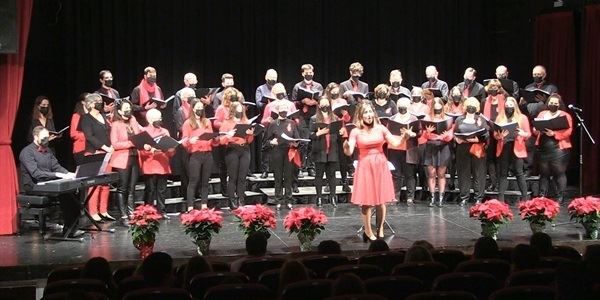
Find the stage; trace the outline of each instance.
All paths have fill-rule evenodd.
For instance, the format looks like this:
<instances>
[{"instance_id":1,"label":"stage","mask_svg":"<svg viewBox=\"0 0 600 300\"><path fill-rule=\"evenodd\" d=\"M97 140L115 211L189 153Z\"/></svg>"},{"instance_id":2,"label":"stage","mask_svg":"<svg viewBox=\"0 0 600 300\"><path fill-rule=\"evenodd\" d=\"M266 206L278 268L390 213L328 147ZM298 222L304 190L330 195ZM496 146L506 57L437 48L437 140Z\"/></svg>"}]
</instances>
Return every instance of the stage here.
<instances>
[{"instance_id":1,"label":"stage","mask_svg":"<svg viewBox=\"0 0 600 300\"><path fill-rule=\"evenodd\" d=\"M83 242L44 241L38 232L32 229L15 236L0 236L0 243L0 264L4 270L0 276L1 281L11 281L44 278L49 270L60 265L82 264L91 257L102 256L108 259L114 265L134 263L138 256L138 252L133 246L127 229L107 222L103 227L111 227L116 229L114 233L107 232L86 234ZM475 240L480 236L480 222L468 217L468 206L462 207L452 203L442 207L427 207L426 203L418 203L412 206L404 204L388 206L388 223L396 230L395 235L386 227L385 238L391 248L408 248L415 240L426 240L432 243L435 247L457 249L470 253ZM331 239L339 242L344 253L351 256L356 256L368 249L368 244L363 242L357 231L361 226L358 207L350 204L339 204L337 208L324 204L323 209L329 219L326 229L314 242L315 247L320 241ZM167 252L179 263L183 263L185 259L195 255L195 247L179 222L179 216L171 216L171 220L162 220L154 250ZM221 232L212 239L210 259L228 262L245 253L243 234L237 227L233 216L228 210L224 210L224 226ZM556 221L559 226L548 226L546 231L552 238L555 245L570 245L582 252L586 245L596 242L584 239L582 225L570 223L565 205ZM282 220L290 210L282 208L277 214L277 227L269 240L268 252L274 255L283 255L299 251L298 241L295 235L290 236L283 228ZM500 228L498 239L499 247L510 247L520 243L527 243L531 233L528 223L519 219L517 207L512 205L515 220Z\"/></svg>"}]
</instances>

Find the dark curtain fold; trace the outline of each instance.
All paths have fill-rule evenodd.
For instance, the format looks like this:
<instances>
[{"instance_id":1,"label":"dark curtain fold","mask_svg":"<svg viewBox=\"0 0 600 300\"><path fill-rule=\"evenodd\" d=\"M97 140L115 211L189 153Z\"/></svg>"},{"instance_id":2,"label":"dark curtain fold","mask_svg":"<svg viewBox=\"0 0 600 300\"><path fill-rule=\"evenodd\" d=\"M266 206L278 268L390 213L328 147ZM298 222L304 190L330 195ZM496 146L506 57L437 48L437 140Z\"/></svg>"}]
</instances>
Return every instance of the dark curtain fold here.
<instances>
[{"instance_id":1,"label":"dark curtain fold","mask_svg":"<svg viewBox=\"0 0 600 300\"><path fill-rule=\"evenodd\" d=\"M0 184L0 234L14 234L17 230L17 210L16 195L18 192L18 180L13 153L11 146L12 142L11 139L20 101L24 69L25 59L33 2L33 0L19 0L17 3L17 24L19 39L18 52L15 54L0 54L0 108L0 152L0 170L2 170L2 184Z\"/></svg>"},{"instance_id":2,"label":"dark curtain fold","mask_svg":"<svg viewBox=\"0 0 600 300\"><path fill-rule=\"evenodd\" d=\"M584 110L584 119L589 130L596 141L596 145L592 145L590 141L585 136L583 140L584 169L583 178L584 190L586 194L595 194L600 193L599 179L600 157L599 151L600 139L600 94L598 91L600 84L600 5L590 5L585 8L582 46L583 44L582 71L582 92L579 104Z\"/></svg>"}]
</instances>

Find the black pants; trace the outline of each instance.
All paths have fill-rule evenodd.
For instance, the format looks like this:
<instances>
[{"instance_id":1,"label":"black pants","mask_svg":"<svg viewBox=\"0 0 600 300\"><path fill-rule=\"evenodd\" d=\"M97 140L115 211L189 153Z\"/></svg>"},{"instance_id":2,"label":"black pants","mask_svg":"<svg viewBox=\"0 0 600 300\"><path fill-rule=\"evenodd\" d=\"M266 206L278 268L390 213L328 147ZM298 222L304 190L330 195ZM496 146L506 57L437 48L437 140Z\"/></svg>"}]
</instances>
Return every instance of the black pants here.
<instances>
[{"instance_id":1,"label":"black pants","mask_svg":"<svg viewBox=\"0 0 600 300\"><path fill-rule=\"evenodd\" d=\"M213 155L207 151L205 152L198 152L192 153L189 160L188 175L189 180L186 197L187 207L194 207L195 196L199 185L201 190L201 199L202 203L207 203L208 197L209 182L213 164Z\"/></svg>"},{"instance_id":2,"label":"black pants","mask_svg":"<svg viewBox=\"0 0 600 300\"><path fill-rule=\"evenodd\" d=\"M339 162L315 162L315 179L314 181L316 189L317 197L322 197L323 175L325 173L328 180L328 184L330 189L330 197L334 197L335 195L336 188L335 173L338 168Z\"/></svg>"},{"instance_id":3,"label":"black pants","mask_svg":"<svg viewBox=\"0 0 600 300\"><path fill-rule=\"evenodd\" d=\"M226 150L226 146L220 146L218 147L213 147L213 152L212 150L213 155L214 163L216 163L219 174L221 190L222 195L227 193L227 167L225 162Z\"/></svg>"},{"instance_id":4,"label":"black pants","mask_svg":"<svg viewBox=\"0 0 600 300\"><path fill-rule=\"evenodd\" d=\"M468 201L470 194L471 180L473 179L474 187L473 185L474 193L474 197L476 201L480 201L483 199L485 190L486 158L478 158L469 152L471 144L467 143L457 145L456 158L458 177L458 181L460 193L460 197L462 201Z\"/></svg>"},{"instance_id":5,"label":"black pants","mask_svg":"<svg viewBox=\"0 0 600 300\"><path fill-rule=\"evenodd\" d=\"M556 183L557 191L557 196L562 199L567 186L567 178L565 173L568 166L569 160L569 154L567 151L562 157L554 159L540 159L538 163L539 170L540 174L540 195L544 196L548 196L548 188L550 177L552 177Z\"/></svg>"},{"instance_id":6,"label":"black pants","mask_svg":"<svg viewBox=\"0 0 600 300\"><path fill-rule=\"evenodd\" d=\"M275 199L278 203L282 200L284 203L290 203L292 199L292 186L294 167L293 163L288 160L288 147L275 147L271 149L271 155L270 166L274 176ZM285 194L283 190L283 189L285 189Z\"/></svg>"},{"instance_id":7,"label":"black pants","mask_svg":"<svg viewBox=\"0 0 600 300\"><path fill-rule=\"evenodd\" d=\"M414 200L415 191L416 187L415 168L416 165L407 163L406 160L406 151L402 150L388 149L389 161L393 164L395 169L392 173L393 183L394 181L394 187L397 198L396 200L400 200L399 198L401 191L401 189L405 184L407 188L406 191L407 199Z\"/></svg>"},{"instance_id":8,"label":"black pants","mask_svg":"<svg viewBox=\"0 0 600 300\"><path fill-rule=\"evenodd\" d=\"M119 175L119 180L118 185L116 191L119 194L118 197L123 200L118 201L119 209L121 213L121 217L124 218L130 215L133 210L134 201L129 201L129 196L130 194L134 195L135 187L140 173L140 169L137 155L129 155L127 165L125 169L121 169L115 168Z\"/></svg>"},{"instance_id":9,"label":"black pants","mask_svg":"<svg viewBox=\"0 0 600 300\"><path fill-rule=\"evenodd\" d=\"M524 168L524 159L516 157L514 153L514 142L508 142L503 146L503 150L501 154L498 158L498 162L499 170L498 174L499 182L499 200L503 201L505 198L505 192L508 186L508 175L510 169L516 177L518 187L521 193L521 198L522 200L527 198L527 186L523 166Z\"/></svg>"},{"instance_id":10,"label":"black pants","mask_svg":"<svg viewBox=\"0 0 600 300\"><path fill-rule=\"evenodd\" d=\"M457 168L456 163L456 148L457 144L454 142L452 142L448 145L450 145L451 157L450 164L447 169L449 171L447 171L450 176L450 178L447 183L448 186L453 188L455 187L456 171Z\"/></svg>"},{"instance_id":11,"label":"black pants","mask_svg":"<svg viewBox=\"0 0 600 300\"><path fill-rule=\"evenodd\" d=\"M350 157L344 154L342 150L340 150L344 148L340 145L339 150L340 148L338 159L339 157L339 171L340 169L342 183L347 183L348 174L350 170L349 165L351 162ZM333 180L335 183L335 177L331 177L331 179L330 179L328 175L327 178L328 180Z\"/></svg>"},{"instance_id":12,"label":"black pants","mask_svg":"<svg viewBox=\"0 0 600 300\"><path fill-rule=\"evenodd\" d=\"M182 147L178 147L176 150L176 155L175 162L177 171L178 170L181 183L180 190L180 196L185 196L187 193L188 182L189 180L188 176L188 172L189 153Z\"/></svg>"},{"instance_id":13,"label":"black pants","mask_svg":"<svg viewBox=\"0 0 600 300\"><path fill-rule=\"evenodd\" d=\"M269 172L270 150L270 149L262 147L260 153L260 155L259 160L260 158L259 168L260 172ZM254 144L261 145L263 144L264 134L264 132L255 137L257 138L254 143Z\"/></svg>"},{"instance_id":14,"label":"black pants","mask_svg":"<svg viewBox=\"0 0 600 300\"><path fill-rule=\"evenodd\" d=\"M161 213L165 213L165 203L167 188L167 175L157 174L150 174L146 175L145 186L145 204L153 204L156 199L158 211Z\"/></svg>"},{"instance_id":15,"label":"black pants","mask_svg":"<svg viewBox=\"0 0 600 300\"><path fill-rule=\"evenodd\" d=\"M245 196L246 184L246 178L250 162L250 151L248 145L242 146L232 145L227 147L226 156L225 156L227 168L227 173L229 177L228 191L228 195L230 199L238 198L242 204Z\"/></svg>"},{"instance_id":16,"label":"black pants","mask_svg":"<svg viewBox=\"0 0 600 300\"><path fill-rule=\"evenodd\" d=\"M302 161L302 165L301 170L306 171L311 170L315 170L315 161L314 163L310 154L312 150L312 143L301 143L299 146L299 150L301 154ZM300 122L298 130L301 138L310 139L310 134L308 124L310 124L310 118L306 118Z\"/></svg>"},{"instance_id":17,"label":"black pants","mask_svg":"<svg viewBox=\"0 0 600 300\"><path fill-rule=\"evenodd\" d=\"M497 177L498 162L497 158L495 154L497 145L497 141L494 139L490 139L490 143L486 150L486 159L487 173L489 176L491 186L498 186L498 175Z\"/></svg>"}]
</instances>

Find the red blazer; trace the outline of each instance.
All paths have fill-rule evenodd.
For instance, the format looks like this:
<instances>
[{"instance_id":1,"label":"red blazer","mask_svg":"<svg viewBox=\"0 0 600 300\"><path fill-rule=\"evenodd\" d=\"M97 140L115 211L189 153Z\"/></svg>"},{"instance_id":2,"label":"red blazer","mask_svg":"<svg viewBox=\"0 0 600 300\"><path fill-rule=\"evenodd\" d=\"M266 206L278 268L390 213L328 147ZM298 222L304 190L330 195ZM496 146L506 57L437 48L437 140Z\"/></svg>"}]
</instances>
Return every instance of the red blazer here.
<instances>
[{"instance_id":1,"label":"red blazer","mask_svg":"<svg viewBox=\"0 0 600 300\"><path fill-rule=\"evenodd\" d=\"M79 153L85 151L86 141L85 136L83 132L79 130L79 123L81 115L77 113L74 113L71 118L69 130L70 136L73 142L72 153Z\"/></svg>"},{"instance_id":2,"label":"red blazer","mask_svg":"<svg viewBox=\"0 0 600 300\"><path fill-rule=\"evenodd\" d=\"M169 151L165 152L161 151L153 153L153 152L144 150L140 150L139 153L140 153L141 167L143 174L151 174L164 175L171 174L170 163L170 158L174 155L175 151ZM149 133L152 138L155 138L161 136L170 136L169 131L164 128L156 128L150 124L142 129Z\"/></svg>"},{"instance_id":3,"label":"red blazer","mask_svg":"<svg viewBox=\"0 0 600 300\"><path fill-rule=\"evenodd\" d=\"M223 131L225 131L220 129L221 125L225 119L227 119L229 115L229 108L222 105L222 104L217 107L215 114L214 129L216 130Z\"/></svg>"},{"instance_id":4,"label":"red blazer","mask_svg":"<svg viewBox=\"0 0 600 300\"><path fill-rule=\"evenodd\" d=\"M526 145L526 141L531 137L531 132L528 119L526 115L521 115L518 123L518 127L525 132L526 132L526 136L522 136L516 135L515 137L513 150L516 157L521 158L526 158L527 156ZM496 156L499 158L503 150L504 142L503 138L499 138L497 143ZM497 137L494 135L495 139Z\"/></svg>"},{"instance_id":5,"label":"red blazer","mask_svg":"<svg viewBox=\"0 0 600 300\"><path fill-rule=\"evenodd\" d=\"M571 137L573 125L572 118L567 112L560 110L559 112L559 116L566 116L568 123L569 127L566 129L554 131L555 135L553 137L558 141L559 149L568 149L572 147L570 140L570 135ZM538 114L537 118L545 119L547 115L550 115L550 111L544 110ZM545 133L537 131L534 127L534 132L537 136L536 141L536 145L539 145L541 135Z\"/></svg>"},{"instance_id":6,"label":"red blazer","mask_svg":"<svg viewBox=\"0 0 600 300\"><path fill-rule=\"evenodd\" d=\"M220 145L236 144L240 145L243 144L247 144L245 145L252 143L253 139L254 139L254 135L246 135L246 137L245 138L237 137L233 137L221 136L220 139ZM237 122L231 119L226 119L221 123L220 132L225 132L229 131L233 129L237 123ZM240 122L240 124L248 124L248 121L244 122Z\"/></svg>"},{"instance_id":7,"label":"red blazer","mask_svg":"<svg viewBox=\"0 0 600 300\"><path fill-rule=\"evenodd\" d=\"M213 133L212 124L207 127L203 127L202 125L195 129L193 129L190 123L189 119L184 122L182 129L182 138L185 139L183 145L189 153L202 152L208 152L212 151L212 147L218 145L219 141L214 139L207 141L203 140L199 140L194 144L189 143L189 138L195 136L199 136L206 132Z\"/></svg>"},{"instance_id":8,"label":"red blazer","mask_svg":"<svg viewBox=\"0 0 600 300\"><path fill-rule=\"evenodd\" d=\"M483 115L489 119L491 119L492 112L491 114L492 104L492 97L490 94L486 99L483 106ZM498 94L496 97L498 101L497 104L497 112L499 115L500 111L500 110L504 110L505 100L505 96L502 94Z\"/></svg>"},{"instance_id":9,"label":"red blazer","mask_svg":"<svg viewBox=\"0 0 600 300\"><path fill-rule=\"evenodd\" d=\"M111 125L111 130L110 135L111 143L115 151L112 154L110 161L110 166L114 168L123 169L127 168L129 154L129 150L134 147L133 143L130 141L129 136L127 129L128 125L122 121L113 121ZM129 123L135 135L141 132L141 127L133 115L129 121Z\"/></svg>"}]
</instances>

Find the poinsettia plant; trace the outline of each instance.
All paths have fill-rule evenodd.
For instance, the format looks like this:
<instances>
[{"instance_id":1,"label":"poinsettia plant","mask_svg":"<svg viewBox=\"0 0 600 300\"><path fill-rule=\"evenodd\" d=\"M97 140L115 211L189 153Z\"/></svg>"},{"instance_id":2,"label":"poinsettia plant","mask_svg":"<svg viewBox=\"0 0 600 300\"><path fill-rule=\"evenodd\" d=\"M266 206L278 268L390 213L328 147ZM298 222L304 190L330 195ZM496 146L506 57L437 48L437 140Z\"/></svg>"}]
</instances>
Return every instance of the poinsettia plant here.
<instances>
[{"instance_id":1,"label":"poinsettia plant","mask_svg":"<svg viewBox=\"0 0 600 300\"><path fill-rule=\"evenodd\" d=\"M520 202L518 206L520 213L521 219L526 220L531 223L542 224L546 222L551 221L557 216L560 210L560 206L559 203L551 199L543 197L537 197L527 201Z\"/></svg>"},{"instance_id":2,"label":"poinsettia plant","mask_svg":"<svg viewBox=\"0 0 600 300\"><path fill-rule=\"evenodd\" d=\"M262 232L268 239L270 236L268 229L272 229L276 228L276 223L275 214L273 210L261 204L257 204L255 205L249 205L241 206L234 210L233 213L236 219L239 223L238 227L243 231L246 237L255 232Z\"/></svg>"},{"instance_id":3,"label":"poinsettia plant","mask_svg":"<svg viewBox=\"0 0 600 300\"><path fill-rule=\"evenodd\" d=\"M195 209L181 215L180 218L181 223L185 228L185 233L191 236L191 238L195 241L203 239L211 239L212 235L219 233L223 221L222 212L214 209L209 209L205 208L200 210Z\"/></svg>"},{"instance_id":4,"label":"poinsettia plant","mask_svg":"<svg viewBox=\"0 0 600 300\"><path fill-rule=\"evenodd\" d=\"M596 197L589 196L573 199L568 206L568 209L571 220L575 219L579 222L584 223L596 223L596 224L600 222L600 198Z\"/></svg>"},{"instance_id":5,"label":"poinsettia plant","mask_svg":"<svg viewBox=\"0 0 600 300\"><path fill-rule=\"evenodd\" d=\"M129 224L130 226L129 230L132 235L133 242L136 247L143 244L154 243L156 235L159 230L159 220L162 219L162 216L153 205L141 205L136 208L130 216Z\"/></svg>"},{"instance_id":6,"label":"poinsettia plant","mask_svg":"<svg viewBox=\"0 0 600 300\"><path fill-rule=\"evenodd\" d=\"M292 209L284 219L283 223L284 227L290 234L295 233L304 234L312 239L324 229L324 225L328 222L326 215L320 210L310 207L304 207Z\"/></svg>"},{"instance_id":7,"label":"poinsettia plant","mask_svg":"<svg viewBox=\"0 0 600 300\"><path fill-rule=\"evenodd\" d=\"M492 199L475 205L470 208L469 213L469 217L478 219L483 222L487 222L499 224L505 223L513 219L513 214L507 204L496 199Z\"/></svg>"}]
</instances>

